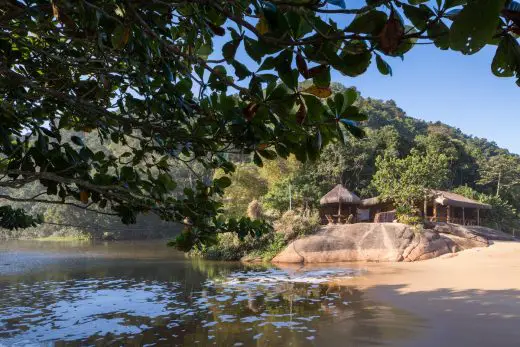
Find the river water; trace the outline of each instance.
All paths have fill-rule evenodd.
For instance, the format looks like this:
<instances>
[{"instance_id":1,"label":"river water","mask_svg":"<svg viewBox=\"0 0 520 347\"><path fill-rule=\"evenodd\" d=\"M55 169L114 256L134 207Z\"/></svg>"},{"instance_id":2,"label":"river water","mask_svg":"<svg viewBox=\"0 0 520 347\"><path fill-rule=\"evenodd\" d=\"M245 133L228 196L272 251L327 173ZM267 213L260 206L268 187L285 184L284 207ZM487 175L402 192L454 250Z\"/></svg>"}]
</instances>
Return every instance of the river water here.
<instances>
[{"instance_id":1,"label":"river water","mask_svg":"<svg viewBox=\"0 0 520 347\"><path fill-rule=\"evenodd\" d=\"M421 320L405 311L368 299L364 292L353 286L345 285L350 277L358 275L360 270L342 267L324 268L317 270L294 269L284 270L267 266L248 266L237 263L213 262L190 259L166 246L164 241L146 241L103 243L66 243L23 241L0 242L0 346L45 346L110 345L141 346L146 345L235 346L401 346L411 343L422 330ZM343 285L336 284L340 278Z\"/></svg>"}]
</instances>

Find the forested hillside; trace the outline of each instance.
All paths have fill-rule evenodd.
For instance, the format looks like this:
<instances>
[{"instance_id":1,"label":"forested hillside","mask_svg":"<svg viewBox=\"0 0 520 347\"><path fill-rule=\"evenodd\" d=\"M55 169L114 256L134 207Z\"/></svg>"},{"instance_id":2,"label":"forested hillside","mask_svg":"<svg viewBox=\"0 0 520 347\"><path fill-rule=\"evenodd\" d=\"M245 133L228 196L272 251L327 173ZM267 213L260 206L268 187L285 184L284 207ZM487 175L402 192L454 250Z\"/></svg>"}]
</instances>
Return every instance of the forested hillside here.
<instances>
[{"instance_id":1,"label":"forested hillside","mask_svg":"<svg viewBox=\"0 0 520 347\"><path fill-rule=\"evenodd\" d=\"M257 199L267 219L279 218L291 206L294 210L310 213L318 208L320 198L336 184L341 183L363 198L380 195L373 179L377 169L376 158L405 158L411 154L436 158L443 154L447 159L447 173L438 189L455 190L466 195L492 204L494 208L488 219L488 225L510 232L518 226L516 210L520 208L520 157L498 146L492 141L467 135L460 130L440 122L432 123L410 117L392 101L383 101L359 96L357 104L369 119L360 123L367 136L358 140L351 135L346 143L337 142L327 145L319 159L313 162L301 163L291 156L287 159L264 160L262 167L257 166L251 156L231 151L227 155L236 165L236 170L232 177L232 184L227 190L222 202L226 216L238 218L247 214L248 204ZM14 203L13 205L24 205L33 214L39 213L43 215L45 223L37 227L24 230L3 231L0 235L13 237L20 236L77 235L81 234L99 236L106 232L116 232L118 237L154 237L171 235L181 228L176 224L162 221L152 214L139 215L135 225L123 225L118 217L86 211L76 207L59 205ZM193 164L185 165L169 162L169 173L179 184L175 190L176 194L182 195L186 187L193 187L195 180L201 178L208 182L224 173ZM77 135L92 148L115 160L124 161L126 156L122 145L108 141L101 144L94 133L71 133L66 136ZM46 189L36 184L16 189L10 193L22 198L34 197ZM336 92L345 92L345 87L335 83L332 88Z\"/></svg>"},{"instance_id":2,"label":"forested hillside","mask_svg":"<svg viewBox=\"0 0 520 347\"><path fill-rule=\"evenodd\" d=\"M280 160L264 163L264 167L258 168L253 163L243 162L238 165L233 184L227 191L226 207L231 214L236 215L244 214L250 200L257 199L262 202L266 213L277 215L289 208L289 190L292 198L291 204L293 208L304 210L317 208L321 197L336 184L341 183L364 199L379 195L378 188L372 180L377 169L376 158L403 158L412 154L422 156L430 155L434 159L444 154L447 160L447 175L441 179L442 183L439 189L455 190L463 194L492 204L494 208L488 217L488 224L493 227L511 231L517 227L516 210L520 208L520 157L498 146L495 142L465 134L461 130L439 122L431 123L411 117L392 100L383 101L361 96L357 102L363 112L368 116L368 120L361 123L366 133L365 139L358 139L351 137L345 144L338 142L327 145L318 161L301 164L294 160ZM335 92L346 90L343 86L334 84Z\"/></svg>"},{"instance_id":3,"label":"forested hillside","mask_svg":"<svg viewBox=\"0 0 520 347\"><path fill-rule=\"evenodd\" d=\"M54 203L35 202L46 192L53 188L43 187L38 181L21 187L11 188L0 188L0 195L6 195L20 200L20 202L9 201L9 205L13 207L22 207L32 215L40 215L44 222L34 227L23 229L0 229L0 238L32 238L53 237L73 239L94 238L121 239L139 239L173 237L181 230L180 225L162 220L156 215L151 213L139 215L134 223L123 224L120 217L115 215L109 208L93 208L91 204L82 203L80 195L76 201L69 199L54 199ZM69 138L76 137L89 146L96 155L102 155L110 160L122 163L128 161L126 151L129 146L137 146L137 143L127 143L123 145L109 140L101 143L96 132L77 132L67 131L62 134L63 138ZM170 166L170 175L176 177L182 185L178 190L182 191L183 187L192 185L192 173L186 168Z\"/></svg>"}]
</instances>

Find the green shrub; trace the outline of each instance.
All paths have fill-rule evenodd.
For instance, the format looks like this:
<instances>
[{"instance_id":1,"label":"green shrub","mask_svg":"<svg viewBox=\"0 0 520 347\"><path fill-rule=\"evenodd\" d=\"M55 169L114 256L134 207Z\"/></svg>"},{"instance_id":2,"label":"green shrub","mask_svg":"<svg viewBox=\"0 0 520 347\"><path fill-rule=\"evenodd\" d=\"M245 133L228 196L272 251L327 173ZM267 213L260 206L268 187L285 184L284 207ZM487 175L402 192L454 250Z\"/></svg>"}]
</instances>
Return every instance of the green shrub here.
<instances>
[{"instance_id":1,"label":"green shrub","mask_svg":"<svg viewBox=\"0 0 520 347\"><path fill-rule=\"evenodd\" d=\"M217 239L215 244L208 247L200 248L190 251L189 255L192 256L210 260L224 260L228 261L239 260L244 256L254 250L258 250L266 248L272 238L273 232L255 238L249 235L245 237L241 240L236 233L223 233L217 235Z\"/></svg>"},{"instance_id":2,"label":"green shrub","mask_svg":"<svg viewBox=\"0 0 520 347\"><path fill-rule=\"evenodd\" d=\"M320 225L320 221L318 213L313 213L308 216L303 215L298 213L294 211L286 211L274 224L275 232L284 235L285 242L288 242L297 238L313 234L319 229Z\"/></svg>"},{"instance_id":3,"label":"green shrub","mask_svg":"<svg viewBox=\"0 0 520 347\"><path fill-rule=\"evenodd\" d=\"M293 211L287 211L280 219L275 222L275 231L270 232L256 238L248 235L244 239L240 239L235 233L224 233L217 235L217 239L215 244L208 247L193 250L188 254L193 257L198 257L210 260L225 260L230 261L239 260L247 255L250 258L260 258L264 261L269 261L287 246L288 243L294 239L315 233L319 227L319 217L317 213L306 216L301 215Z\"/></svg>"},{"instance_id":4,"label":"green shrub","mask_svg":"<svg viewBox=\"0 0 520 347\"><path fill-rule=\"evenodd\" d=\"M400 206L396 208L396 218L399 223L401 223L413 226L417 226L422 225L423 221L424 222L423 218L420 213L416 208L407 206Z\"/></svg>"}]
</instances>

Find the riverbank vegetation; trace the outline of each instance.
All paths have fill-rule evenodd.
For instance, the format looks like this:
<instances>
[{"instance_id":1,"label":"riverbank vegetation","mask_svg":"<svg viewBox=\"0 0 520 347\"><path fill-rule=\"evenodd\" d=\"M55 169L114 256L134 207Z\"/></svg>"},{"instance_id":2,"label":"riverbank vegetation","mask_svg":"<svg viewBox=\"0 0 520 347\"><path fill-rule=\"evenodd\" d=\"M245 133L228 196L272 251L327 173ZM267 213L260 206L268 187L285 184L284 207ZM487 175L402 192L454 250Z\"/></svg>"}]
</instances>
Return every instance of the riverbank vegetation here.
<instances>
[{"instance_id":1,"label":"riverbank vegetation","mask_svg":"<svg viewBox=\"0 0 520 347\"><path fill-rule=\"evenodd\" d=\"M226 156L235 166L230 183L219 202L222 206L220 214L238 220L245 217L262 221L273 227L262 236L245 235L241 237L234 233L220 233L206 246L197 247L191 254L210 259L238 259L243 257L269 259L292 239L315 232L318 224L319 199L338 182L362 197L383 196L399 201L399 219L407 223L420 223L420 218L414 217L413 205L409 201L422 200L425 188L446 189L494 206L484 221L487 226L509 232L519 228L517 211L520 206L520 158L488 140L465 135L462 131L439 122L429 123L408 116L394 102L358 97L356 103L360 110L367 115L367 120L360 122L366 134L362 139L347 135L346 143L334 142L325 146L322 156L315 161L299 162L295 156L263 161L262 166L257 165L253 154L237 153ZM175 237L183 228L180 224L162 221L153 214L139 216L135 225L122 226L117 217L78 209L74 207L36 203L13 203L13 207L22 207L33 214L43 214L45 222L37 227L22 229L4 230L1 234L4 238L85 237L114 239ZM207 168L201 165L190 168L170 162L169 172L179 182L174 194L183 194L185 188L194 189L197 176L209 181L226 177L224 170ZM92 148L114 158L122 155L123 146L109 141L102 146L91 133L75 133ZM22 197L38 194L40 186L33 184L9 193ZM351 93L352 90L334 83L331 88L337 93Z\"/></svg>"},{"instance_id":2,"label":"riverbank vegetation","mask_svg":"<svg viewBox=\"0 0 520 347\"><path fill-rule=\"evenodd\" d=\"M43 5L41 1L2 1L0 48L0 183L2 204L19 203L21 207L0 209L0 225L9 230L32 227L45 220L41 214L30 214L24 203L67 206L115 217L125 224L134 224L141 215L152 214L163 221L187 225L187 231L179 234L175 246L184 250L213 243L215 233L234 232L242 238L270 230L268 223L243 217L228 219L226 213L241 216L241 208L232 212L225 189L230 186L236 163L261 167L269 160L281 162L292 156L301 164L289 168L295 172L265 186L255 187L254 195L238 202L246 207L253 196L266 206L266 213L280 214L291 205L305 213L316 208L316 195L337 179L361 192L369 192L376 157L394 149L399 157L407 155L410 148L418 145L415 134L425 136L425 144L435 140L434 130L415 129L415 125L432 129L436 126L395 119L395 129L382 124L372 127L378 116L368 119L368 141L361 142L349 139L365 135L358 122L367 120L365 112L379 113L382 104L394 113L395 105L362 100L356 103L353 90L332 96L331 78L336 72L353 78L365 73L371 65L383 75L392 75L391 58L404 57L413 47L429 43L442 50L451 50L471 55L492 44L497 50L490 69L497 77L520 77L520 51L517 39L520 7L516 1L445 1L405 4L395 0L372 2L350 9L344 0L306 1L267 1L263 0L154 2L116 1L99 2L56 0ZM492 146L482 159L494 159L486 164L465 163L463 156L449 163L455 170L451 184L467 184L486 193L496 185L496 196L515 206L516 183L504 172L517 164L515 159ZM437 125L444 147L466 151L466 137ZM85 138L92 138L102 147L113 144L120 147L117 156L95 148ZM191 183L183 186L175 172L180 168L193 174ZM32 195L19 195L30 185L38 189ZM303 89L297 84L305 79L313 82ZM480 170L473 179L468 176L475 167ZM478 152L470 157L481 159Z\"/></svg>"},{"instance_id":3,"label":"riverbank vegetation","mask_svg":"<svg viewBox=\"0 0 520 347\"><path fill-rule=\"evenodd\" d=\"M232 177L232 183L222 198L224 211L235 217L247 215L249 199L262 209L262 218L274 225L274 232L258 243L229 236L219 238L217 243L203 251L197 250L194 254L213 259L218 258L219 252L227 254L226 258L238 259L246 255L252 259L256 253L260 258L269 259L267 248L272 244L278 249L286 245L288 240L317 231L310 225L318 225L319 199L337 183L345 185L348 189L365 198L375 196L394 199L399 207L398 219L407 224L421 224L420 211L414 210L415 202L424 200L425 189L442 189L451 191L492 206L483 220L484 225L510 233L520 228L518 212L520 201L520 157L501 148L492 141L467 135L460 130L439 122L427 122L410 117L392 101L384 101L360 97L357 102L361 111L367 114L368 119L361 123L367 135L361 139L350 137L346 143L332 143L326 146L322 156L315 161L301 163L293 157L265 162L261 168L255 165L252 158L236 157L236 171ZM499 160L508 164L498 168L488 164ZM333 89L344 93L345 87L335 84ZM278 233L291 237L274 236ZM316 222L310 222L313 217Z\"/></svg>"}]
</instances>

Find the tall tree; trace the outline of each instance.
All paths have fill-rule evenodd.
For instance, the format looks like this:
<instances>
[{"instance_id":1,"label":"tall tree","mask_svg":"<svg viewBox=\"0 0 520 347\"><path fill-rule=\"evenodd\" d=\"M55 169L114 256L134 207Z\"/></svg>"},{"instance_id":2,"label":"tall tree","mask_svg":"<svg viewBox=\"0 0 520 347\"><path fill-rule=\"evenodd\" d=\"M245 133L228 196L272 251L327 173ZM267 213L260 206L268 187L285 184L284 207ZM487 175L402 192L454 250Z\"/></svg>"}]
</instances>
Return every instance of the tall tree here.
<instances>
[{"instance_id":1,"label":"tall tree","mask_svg":"<svg viewBox=\"0 0 520 347\"><path fill-rule=\"evenodd\" d=\"M403 56L418 43L433 42L437 47L473 54L488 44L498 44L491 70L498 76L520 76L520 51L515 34L519 29L517 2L500 0L446 1L433 4L404 3L396 0L367 1L366 6L348 9L344 0L304 1L299 0L171 1L112 0L0 0L0 175L0 187L19 187L37 180L44 187L37 197L26 197L24 201L71 205L117 215L126 223L134 223L138 213L150 211L167 220L188 222L190 227L177 244L184 248L209 240L215 231L253 232L257 224L248 227L247 221L224 223L218 217L221 205L218 198L231 182L226 176L210 181L197 177L192 188L186 188L183 195L172 194L178 183L168 172L171 160L187 166L197 162L210 171L221 168L227 175L234 170L226 152L233 151L253 155L256 165L262 165L262 160L292 154L300 161L317 158L322 147L334 139L343 140L343 130L362 136L355 122L364 119L348 93L329 98L331 70L353 77L364 73L373 60L382 74L391 74L391 68L383 57ZM112 141L126 147L119 158L94 151L79 136L63 137L63 129L97 133L102 142ZM22 211L3 208L0 212L0 225L20 228L37 222ZM313 79L313 85L303 90L298 89L298 78ZM4 194L3 199L19 201L15 197Z\"/></svg>"},{"instance_id":2,"label":"tall tree","mask_svg":"<svg viewBox=\"0 0 520 347\"><path fill-rule=\"evenodd\" d=\"M380 192L380 199L393 201L398 207L398 213L406 216L414 213L415 206L422 201L430 194L430 190L442 188L448 177L448 158L443 154L436 154L428 153L425 155L414 149L413 149L409 155L403 158L399 158L391 156L382 157L378 157L376 163L377 171L372 182L373 186Z\"/></svg>"},{"instance_id":3,"label":"tall tree","mask_svg":"<svg viewBox=\"0 0 520 347\"><path fill-rule=\"evenodd\" d=\"M482 185L486 185L493 186L495 190L495 194L497 197L507 193L514 187L520 185L520 158L516 156L512 156L507 154L501 154L482 161L479 172L481 177L478 183Z\"/></svg>"}]
</instances>

